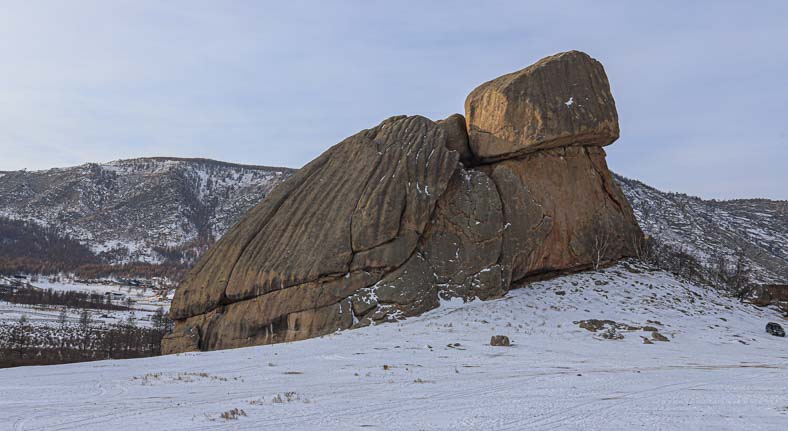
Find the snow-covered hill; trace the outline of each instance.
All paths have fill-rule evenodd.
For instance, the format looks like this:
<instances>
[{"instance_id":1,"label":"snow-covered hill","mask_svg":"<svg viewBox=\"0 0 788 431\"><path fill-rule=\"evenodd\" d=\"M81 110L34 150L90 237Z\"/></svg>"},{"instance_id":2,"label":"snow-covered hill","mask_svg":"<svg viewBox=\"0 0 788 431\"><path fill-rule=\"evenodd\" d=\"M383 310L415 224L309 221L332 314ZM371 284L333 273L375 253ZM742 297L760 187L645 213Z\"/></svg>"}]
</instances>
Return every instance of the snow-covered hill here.
<instances>
[{"instance_id":1,"label":"snow-covered hill","mask_svg":"<svg viewBox=\"0 0 788 431\"><path fill-rule=\"evenodd\" d=\"M748 199L724 201L706 200L684 194L663 192L637 181L616 175L616 180L632 205L639 223L644 232L661 242L695 257L706 267L719 266L720 258L729 265L736 261L738 253L743 253L748 264L752 281L764 284L788 284L788 201L775 201L764 199Z\"/></svg>"},{"instance_id":2,"label":"snow-covered hill","mask_svg":"<svg viewBox=\"0 0 788 431\"><path fill-rule=\"evenodd\" d=\"M299 342L231 350L142 359L0 370L0 430L214 430L218 429L313 430L527 430L737 429L784 430L788 421L788 341L764 333L766 322L779 319L777 312L743 304L635 263L625 262L600 272L583 273L523 286L499 300L466 304L449 303L420 317ZM497 333L511 337L512 347L491 347L489 338Z\"/></svg>"},{"instance_id":3,"label":"snow-covered hill","mask_svg":"<svg viewBox=\"0 0 788 431\"><path fill-rule=\"evenodd\" d=\"M160 262L167 258L183 259L186 255L188 264L274 188L295 172L290 169L240 165L201 159L144 158L34 172L7 172L0 174L0 216L34 222L57 229L76 238L110 263L134 261ZM739 252L744 253L752 270L749 276L757 283L788 283L788 202L759 199L725 201L705 200L681 194L662 192L638 181L615 176L631 203L643 231L658 241L695 256L706 266L716 266L721 256L730 264Z\"/></svg>"},{"instance_id":4,"label":"snow-covered hill","mask_svg":"<svg viewBox=\"0 0 788 431\"><path fill-rule=\"evenodd\" d=\"M266 196L272 188L292 174L291 169L240 165L201 159L142 158L99 164L92 163L74 167L31 172L5 172L0 178L0 216L35 222L40 225L53 227L85 244L98 254L104 253L105 260L112 264L132 261L161 262L168 252L197 252L220 236L250 208Z\"/></svg>"}]
</instances>

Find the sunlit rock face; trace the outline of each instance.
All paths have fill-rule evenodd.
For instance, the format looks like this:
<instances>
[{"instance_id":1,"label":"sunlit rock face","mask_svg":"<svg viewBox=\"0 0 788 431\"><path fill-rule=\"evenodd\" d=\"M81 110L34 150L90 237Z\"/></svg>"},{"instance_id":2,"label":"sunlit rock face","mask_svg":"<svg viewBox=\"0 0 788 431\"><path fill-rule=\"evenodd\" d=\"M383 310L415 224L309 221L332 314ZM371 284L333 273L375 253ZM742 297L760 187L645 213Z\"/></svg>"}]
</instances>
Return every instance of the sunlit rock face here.
<instances>
[{"instance_id":1,"label":"sunlit rock face","mask_svg":"<svg viewBox=\"0 0 788 431\"><path fill-rule=\"evenodd\" d=\"M506 159L544 149L584 145L604 146L613 143L619 136L618 116L603 65L586 54L578 51L570 51L545 58L522 70L505 75L480 85L470 93L465 102L467 125L471 149L477 158L484 161Z\"/></svg>"}]
</instances>

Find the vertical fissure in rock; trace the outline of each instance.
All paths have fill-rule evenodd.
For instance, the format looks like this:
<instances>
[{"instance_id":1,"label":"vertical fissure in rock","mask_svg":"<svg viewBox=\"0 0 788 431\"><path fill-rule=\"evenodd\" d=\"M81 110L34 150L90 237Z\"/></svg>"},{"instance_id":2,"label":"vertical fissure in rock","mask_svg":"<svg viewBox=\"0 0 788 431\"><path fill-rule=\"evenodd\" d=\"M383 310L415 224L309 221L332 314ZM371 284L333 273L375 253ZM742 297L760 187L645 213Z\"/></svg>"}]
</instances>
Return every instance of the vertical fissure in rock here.
<instances>
[{"instance_id":1,"label":"vertical fissure in rock","mask_svg":"<svg viewBox=\"0 0 788 431\"><path fill-rule=\"evenodd\" d=\"M378 156L375 162L375 167L371 170L370 174L367 178L364 186L350 214L349 226L350 246L351 253L348 262L347 267L349 272L354 256L359 251L354 249L354 244L353 223L356 211L358 211L359 206L366 193L372 179L376 177L376 174L388 148L385 148L383 152L380 151L381 144L375 139L373 141L376 146Z\"/></svg>"},{"instance_id":2,"label":"vertical fissure in rock","mask_svg":"<svg viewBox=\"0 0 788 431\"><path fill-rule=\"evenodd\" d=\"M617 206L619 213L624 214L625 212L621 204L611 191L609 190L610 184L608 184L607 178L603 173L598 170L595 162L586 147L583 150L588 159L591 166L595 173L599 176L602 186L603 191L607 194L608 198Z\"/></svg>"}]
</instances>

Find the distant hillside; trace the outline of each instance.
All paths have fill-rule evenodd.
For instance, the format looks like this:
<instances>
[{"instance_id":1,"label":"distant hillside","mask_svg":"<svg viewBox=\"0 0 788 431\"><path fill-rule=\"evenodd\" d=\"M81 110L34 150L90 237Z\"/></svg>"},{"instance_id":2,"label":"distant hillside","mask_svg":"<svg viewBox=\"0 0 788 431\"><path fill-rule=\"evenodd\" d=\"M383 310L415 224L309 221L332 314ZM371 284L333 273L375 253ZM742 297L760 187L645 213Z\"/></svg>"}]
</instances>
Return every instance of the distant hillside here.
<instances>
[{"instance_id":1,"label":"distant hillside","mask_svg":"<svg viewBox=\"0 0 788 431\"><path fill-rule=\"evenodd\" d=\"M292 169L232 164L205 159L142 158L99 164L91 163L75 167L30 172L22 171L0 173L0 216L10 219L29 221L72 237L88 247L105 262L117 264L132 262L161 263L167 261L189 263L206 247L218 238L250 208L266 196L274 187L292 174Z\"/></svg>"},{"instance_id":2,"label":"distant hillside","mask_svg":"<svg viewBox=\"0 0 788 431\"><path fill-rule=\"evenodd\" d=\"M728 201L706 200L684 194L663 192L638 181L615 175L616 179L632 205L643 231L661 243L695 257L705 267L715 267L722 261L730 266L734 264L740 253L744 256L750 270L750 280L760 283L788 283L788 201L775 201L763 199L732 200Z\"/></svg>"},{"instance_id":3,"label":"distant hillside","mask_svg":"<svg viewBox=\"0 0 788 431\"><path fill-rule=\"evenodd\" d=\"M25 221L48 228L49 235L68 236L89 248L101 262L116 264L140 262L188 265L276 186L294 173L294 169L241 165L204 159L142 158L99 164L87 164L75 167L31 172L0 172L0 217ZM662 192L641 182L616 175L616 179L631 203L644 232L660 243L696 258L700 264L709 267L717 265L721 258L730 266L743 253L749 265L752 280L761 283L788 283L788 202L757 199L723 201L707 200L676 193Z\"/></svg>"},{"instance_id":4,"label":"distant hillside","mask_svg":"<svg viewBox=\"0 0 788 431\"><path fill-rule=\"evenodd\" d=\"M43 227L30 222L0 218L0 273L13 273L23 270L35 269L36 272L45 273L55 272L67 268L72 268L99 263L99 259L85 246L78 242L63 235L50 227Z\"/></svg>"}]
</instances>

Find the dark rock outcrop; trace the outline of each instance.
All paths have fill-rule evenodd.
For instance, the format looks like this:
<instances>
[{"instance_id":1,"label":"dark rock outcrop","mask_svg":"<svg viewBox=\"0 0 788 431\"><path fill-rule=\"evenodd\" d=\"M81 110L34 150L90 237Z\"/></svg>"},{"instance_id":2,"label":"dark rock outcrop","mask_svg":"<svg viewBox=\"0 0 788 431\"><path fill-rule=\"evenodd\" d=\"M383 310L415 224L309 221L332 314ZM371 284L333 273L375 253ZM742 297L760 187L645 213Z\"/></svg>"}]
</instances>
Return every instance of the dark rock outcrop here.
<instances>
[{"instance_id":1,"label":"dark rock outcrop","mask_svg":"<svg viewBox=\"0 0 788 431\"><path fill-rule=\"evenodd\" d=\"M510 341L508 337L509 336L500 335L496 335L491 337L490 345L493 346L498 346L507 347L511 345Z\"/></svg>"},{"instance_id":2,"label":"dark rock outcrop","mask_svg":"<svg viewBox=\"0 0 788 431\"><path fill-rule=\"evenodd\" d=\"M785 337L785 332L783 327L782 329L782 326L775 322L769 322L766 326L766 332L770 334L771 335L779 337Z\"/></svg>"},{"instance_id":3,"label":"dark rock outcrop","mask_svg":"<svg viewBox=\"0 0 788 431\"><path fill-rule=\"evenodd\" d=\"M772 306L782 311L785 316L788 317L788 285L755 285L749 288L742 299L760 307L767 307Z\"/></svg>"},{"instance_id":4,"label":"dark rock outcrop","mask_svg":"<svg viewBox=\"0 0 788 431\"><path fill-rule=\"evenodd\" d=\"M177 291L170 313L176 321L175 332L164 339L163 352L217 349L297 340L420 314L438 306L441 298L488 299L501 296L516 282L543 275L596 267L633 254L641 235L631 209L607 170L601 145L608 145L619 135L616 111L601 65L583 53L571 52L550 57L522 71L494 80L473 91L466 102L470 136L459 113L436 123L422 117L393 117L336 145L278 187L204 255ZM564 98L578 103L553 105Z\"/></svg>"},{"instance_id":5,"label":"dark rock outcrop","mask_svg":"<svg viewBox=\"0 0 788 431\"><path fill-rule=\"evenodd\" d=\"M454 114L444 119L436 122L440 127L444 129L447 138L446 145L448 149L455 151L459 154L461 162L465 165L471 165L474 160L474 155L470 148L469 140L466 125L465 117L459 114Z\"/></svg>"}]
</instances>

